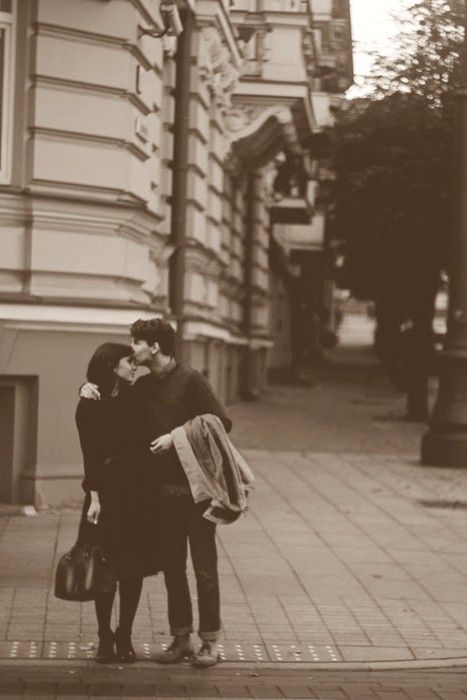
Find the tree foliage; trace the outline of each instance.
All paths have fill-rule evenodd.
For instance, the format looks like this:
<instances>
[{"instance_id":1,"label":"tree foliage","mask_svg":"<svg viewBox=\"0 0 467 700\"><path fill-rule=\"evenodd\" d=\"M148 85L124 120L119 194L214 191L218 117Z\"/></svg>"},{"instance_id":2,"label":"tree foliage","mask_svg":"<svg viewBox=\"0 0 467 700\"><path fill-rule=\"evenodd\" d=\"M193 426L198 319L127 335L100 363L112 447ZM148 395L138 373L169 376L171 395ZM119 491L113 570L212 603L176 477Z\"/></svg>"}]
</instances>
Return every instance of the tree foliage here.
<instances>
[{"instance_id":1,"label":"tree foliage","mask_svg":"<svg viewBox=\"0 0 467 700\"><path fill-rule=\"evenodd\" d=\"M375 96L379 98L399 92L406 92L418 96L429 105L436 108L442 107L449 101L455 88L461 83L464 24L464 0L419 0L409 6L408 10L398 18L399 29L397 37L397 49L389 56L375 56L374 66L370 79Z\"/></svg>"},{"instance_id":2,"label":"tree foliage","mask_svg":"<svg viewBox=\"0 0 467 700\"><path fill-rule=\"evenodd\" d=\"M400 19L396 50L389 56L378 56L371 78L370 97L349 102L338 119L332 133L336 186L335 246L343 253L344 262L341 283L360 299L371 299L376 302L380 328L385 327L386 357L392 357L395 352L394 338L402 321L409 321L414 329L410 356L415 363L411 376L417 378L418 406L413 412L422 415L426 410L426 382L434 303L440 274L448 260L454 208L455 89L461 84L465 5L462 0L416 0Z\"/></svg>"},{"instance_id":3,"label":"tree foliage","mask_svg":"<svg viewBox=\"0 0 467 700\"><path fill-rule=\"evenodd\" d=\"M340 118L334 130L334 158L336 173L337 233L345 255L342 284L360 298L377 300L381 295L392 294L402 316L410 303L411 291L421 269L440 269L446 261L446 243L451 213L451 189L452 175L451 160L452 128L439 111L431 109L422 99L411 94L397 93L380 100L355 102Z\"/></svg>"},{"instance_id":4,"label":"tree foliage","mask_svg":"<svg viewBox=\"0 0 467 700\"><path fill-rule=\"evenodd\" d=\"M345 255L345 281L358 297L375 298L386 271L391 277L395 265L403 279L409 278L418 261L444 263L452 208L455 105L454 94L461 81L465 8L463 0L415 0L400 18L395 50L391 54L377 56L369 83L371 90L370 97L349 102L333 130L334 153L337 178L337 235L343 243Z\"/></svg>"}]
</instances>

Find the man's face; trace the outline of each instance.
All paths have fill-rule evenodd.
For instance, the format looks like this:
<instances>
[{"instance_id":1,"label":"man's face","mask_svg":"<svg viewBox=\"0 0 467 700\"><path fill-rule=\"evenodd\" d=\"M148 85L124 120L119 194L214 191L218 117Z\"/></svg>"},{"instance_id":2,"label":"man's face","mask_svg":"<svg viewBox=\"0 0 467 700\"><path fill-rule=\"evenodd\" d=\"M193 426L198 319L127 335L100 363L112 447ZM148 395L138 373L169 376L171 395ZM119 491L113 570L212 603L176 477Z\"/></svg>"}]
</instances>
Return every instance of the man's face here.
<instances>
[{"instance_id":1,"label":"man's face","mask_svg":"<svg viewBox=\"0 0 467 700\"><path fill-rule=\"evenodd\" d=\"M150 364L154 356L153 347L148 345L147 340L137 339L133 339L131 345L133 356L135 361L137 365L145 365Z\"/></svg>"}]
</instances>

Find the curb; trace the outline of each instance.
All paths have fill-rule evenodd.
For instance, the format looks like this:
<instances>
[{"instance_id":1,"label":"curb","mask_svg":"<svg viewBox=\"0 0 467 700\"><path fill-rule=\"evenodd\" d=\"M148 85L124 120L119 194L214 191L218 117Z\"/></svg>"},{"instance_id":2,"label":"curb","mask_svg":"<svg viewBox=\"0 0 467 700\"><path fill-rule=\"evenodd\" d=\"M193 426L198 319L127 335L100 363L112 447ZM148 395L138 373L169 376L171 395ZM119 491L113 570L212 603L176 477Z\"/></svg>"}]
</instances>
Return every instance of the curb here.
<instances>
[{"instance_id":1,"label":"curb","mask_svg":"<svg viewBox=\"0 0 467 700\"><path fill-rule=\"evenodd\" d=\"M467 669L467 656L446 659L430 660L388 661L316 663L287 662L273 663L267 663L223 661L211 671L231 670L239 674L243 671L255 671L259 677L262 671L281 670L291 671L295 670L300 671L387 671L436 670L458 668ZM56 667L95 668L128 669L129 667L125 665L112 664L98 665L92 660L48 659L1 659L0 664L0 669L7 666L12 667ZM158 665L150 660L134 662L130 668L139 669L147 669L151 667L167 671L167 667ZM174 670L178 668L181 674L188 672L193 673L199 672L204 675L206 671L200 671L187 664L178 664L170 667Z\"/></svg>"}]
</instances>

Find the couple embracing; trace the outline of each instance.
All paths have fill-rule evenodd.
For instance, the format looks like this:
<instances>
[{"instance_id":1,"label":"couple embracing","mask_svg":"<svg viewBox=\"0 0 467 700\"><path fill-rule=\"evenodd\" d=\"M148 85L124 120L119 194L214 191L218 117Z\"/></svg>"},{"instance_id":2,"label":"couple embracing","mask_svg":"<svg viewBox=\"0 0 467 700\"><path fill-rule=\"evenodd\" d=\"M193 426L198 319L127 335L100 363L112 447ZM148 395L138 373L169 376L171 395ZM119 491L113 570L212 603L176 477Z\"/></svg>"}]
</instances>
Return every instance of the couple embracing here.
<instances>
[{"instance_id":1,"label":"couple embracing","mask_svg":"<svg viewBox=\"0 0 467 700\"><path fill-rule=\"evenodd\" d=\"M216 543L216 523L233 522L246 508L246 496L252 475L225 433L231 430L231 423L207 382L198 372L177 362L174 357L175 332L168 322L158 319L136 321L131 328L132 346L106 342L96 350L88 366L87 383L81 389L76 419L83 455L85 475L83 486L86 493L78 537L84 538L91 524L100 542L108 549L116 568L120 601L119 627L114 632L110 629L114 594L99 595L95 601L99 641L96 661L103 663L114 661L131 662L136 659L130 636L139 601L144 577L163 571L167 592L169 626L174 640L167 649L156 656L156 662L170 664L190 657L193 664L202 667L215 665L219 659L217 643L221 625ZM200 647L195 651L191 639L193 628L192 608L186 570L188 540L197 584ZM149 372L135 381L136 366L146 366Z\"/></svg>"}]
</instances>

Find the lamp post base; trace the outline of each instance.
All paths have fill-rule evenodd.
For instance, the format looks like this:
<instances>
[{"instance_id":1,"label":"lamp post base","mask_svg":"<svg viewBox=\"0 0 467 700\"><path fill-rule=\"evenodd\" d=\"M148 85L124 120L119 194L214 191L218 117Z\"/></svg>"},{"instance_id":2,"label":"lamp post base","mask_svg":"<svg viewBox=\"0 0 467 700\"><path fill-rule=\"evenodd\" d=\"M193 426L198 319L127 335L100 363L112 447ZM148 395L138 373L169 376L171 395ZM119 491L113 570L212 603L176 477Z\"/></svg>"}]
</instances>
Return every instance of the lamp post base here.
<instances>
[{"instance_id":1,"label":"lamp post base","mask_svg":"<svg viewBox=\"0 0 467 700\"><path fill-rule=\"evenodd\" d=\"M423 437L421 451L421 461L423 465L427 466L467 468L467 434L437 434L429 431Z\"/></svg>"},{"instance_id":2,"label":"lamp post base","mask_svg":"<svg viewBox=\"0 0 467 700\"><path fill-rule=\"evenodd\" d=\"M421 461L423 465L430 466L467 468L467 353L464 349L445 350L439 357L439 375L440 381L438 397L431 421L429 431L423 436L421 450Z\"/></svg>"}]
</instances>

